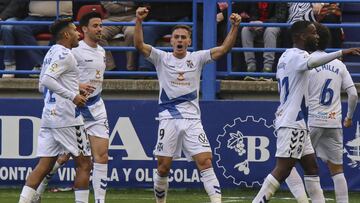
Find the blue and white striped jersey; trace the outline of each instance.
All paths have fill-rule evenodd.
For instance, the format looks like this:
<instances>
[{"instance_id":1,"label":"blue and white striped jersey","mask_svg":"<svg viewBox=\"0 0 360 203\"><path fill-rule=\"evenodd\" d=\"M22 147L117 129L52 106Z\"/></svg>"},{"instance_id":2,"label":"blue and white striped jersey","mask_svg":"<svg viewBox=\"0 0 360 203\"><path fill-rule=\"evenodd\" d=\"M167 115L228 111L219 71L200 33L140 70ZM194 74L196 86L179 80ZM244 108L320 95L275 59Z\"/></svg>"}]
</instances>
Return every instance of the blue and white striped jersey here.
<instances>
[{"instance_id":1,"label":"blue and white striped jersey","mask_svg":"<svg viewBox=\"0 0 360 203\"><path fill-rule=\"evenodd\" d=\"M174 56L172 52L166 52L152 47L150 56L147 58L156 68L160 87L159 104L159 119L183 118L200 119L199 97L200 81L201 73L204 65L212 61L211 57L210 50L204 50L192 52L188 52L184 58L179 59Z\"/></svg>"}]
</instances>

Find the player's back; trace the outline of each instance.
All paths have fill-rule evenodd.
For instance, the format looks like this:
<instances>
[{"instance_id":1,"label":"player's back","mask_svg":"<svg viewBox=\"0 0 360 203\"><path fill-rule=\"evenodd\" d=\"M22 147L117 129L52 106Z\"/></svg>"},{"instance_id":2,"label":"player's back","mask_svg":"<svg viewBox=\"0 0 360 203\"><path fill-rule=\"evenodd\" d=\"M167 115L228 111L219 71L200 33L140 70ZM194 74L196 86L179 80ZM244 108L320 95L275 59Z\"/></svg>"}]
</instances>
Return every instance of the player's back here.
<instances>
[{"instance_id":1,"label":"player's back","mask_svg":"<svg viewBox=\"0 0 360 203\"><path fill-rule=\"evenodd\" d=\"M281 127L285 127L301 129L306 129L307 116L308 78L309 73L308 69L307 62L309 55L306 51L296 48L292 48L285 51L280 58L278 63L276 76L278 81L278 88L280 95L280 104L277 110L276 115L276 120L275 124L277 129Z\"/></svg>"},{"instance_id":2,"label":"player's back","mask_svg":"<svg viewBox=\"0 0 360 203\"><path fill-rule=\"evenodd\" d=\"M40 85L44 87L44 106L42 116L42 120L41 127L52 128L56 128L72 126L81 125L83 124L82 117L75 110L76 106L70 99L62 97L53 92L48 89L43 83L44 76L50 77L56 80L58 84L62 86L66 91L71 92L72 95L76 95L79 94L79 72L77 68L75 59L70 50L61 45L55 44L57 45L52 46L45 56L39 81Z\"/></svg>"},{"instance_id":3,"label":"player's back","mask_svg":"<svg viewBox=\"0 0 360 203\"><path fill-rule=\"evenodd\" d=\"M309 126L317 127L334 128L341 128L341 118L342 120L341 111L341 90L344 89L344 90L354 85L350 75L345 66L340 60L336 59L322 66L315 68L310 71L309 82ZM311 54L313 55L320 56L326 54L325 52L318 51Z\"/></svg>"}]
</instances>

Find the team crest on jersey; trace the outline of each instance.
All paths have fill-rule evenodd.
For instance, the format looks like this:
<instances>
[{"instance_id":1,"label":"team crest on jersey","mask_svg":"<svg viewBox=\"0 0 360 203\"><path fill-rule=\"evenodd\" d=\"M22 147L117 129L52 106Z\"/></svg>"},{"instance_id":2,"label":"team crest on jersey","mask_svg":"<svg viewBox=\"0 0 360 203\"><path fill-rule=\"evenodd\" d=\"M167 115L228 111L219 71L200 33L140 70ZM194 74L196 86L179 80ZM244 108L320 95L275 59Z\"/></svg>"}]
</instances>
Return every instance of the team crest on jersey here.
<instances>
[{"instance_id":1,"label":"team crest on jersey","mask_svg":"<svg viewBox=\"0 0 360 203\"><path fill-rule=\"evenodd\" d=\"M347 164L352 168L356 168L360 169L360 127L359 122L358 120L356 127L355 138L347 142L344 147L344 152L347 157L348 158L350 159L350 163Z\"/></svg>"},{"instance_id":2,"label":"team crest on jersey","mask_svg":"<svg viewBox=\"0 0 360 203\"><path fill-rule=\"evenodd\" d=\"M192 61L191 60L187 60L186 63L188 68L192 69L193 67L194 69L194 65Z\"/></svg>"},{"instance_id":3,"label":"team crest on jersey","mask_svg":"<svg viewBox=\"0 0 360 203\"><path fill-rule=\"evenodd\" d=\"M336 119L336 112L330 112L328 118L331 119Z\"/></svg>"},{"instance_id":4,"label":"team crest on jersey","mask_svg":"<svg viewBox=\"0 0 360 203\"><path fill-rule=\"evenodd\" d=\"M180 81L181 81L185 80L184 73L185 72L179 72L178 75L177 79Z\"/></svg>"},{"instance_id":5,"label":"team crest on jersey","mask_svg":"<svg viewBox=\"0 0 360 203\"><path fill-rule=\"evenodd\" d=\"M96 74L95 77L96 79L100 79L101 77L100 71L101 72L100 70L96 70Z\"/></svg>"},{"instance_id":6,"label":"team crest on jersey","mask_svg":"<svg viewBox=\"0 0 360 203\"><path fill-rule=\"evenodd\" d=\"M271 172L273 165L268 163L271 162L275 163L275 159L269 159L274 156L270 154L269 148L276 148L276 142L270 142L270 137L275 136L274 127L271 123L270 126L263 117L258 119L253 116L248 116L244 119L239 117L234 119L233 122L224 126L222 134L218 135L216 140L218 144L215 148L214 152L216 164L222 171L223 176L234 184L239 186L242 185L248 187L253 187L256 185L261 185L261 183L267 174ZM263 175L259 176L259 168Z\"/></svg>"},{"instance_id":7,"label":"team crest on jersey","mask_svg":"<svg viewBox=\"0 0 360 203\"><path fill-rule=\"evenodd\" d=\"M56 72L58 67L59 66L55 63L53 63L50 68L50 72Z\"/></svg>"}]
</instances>

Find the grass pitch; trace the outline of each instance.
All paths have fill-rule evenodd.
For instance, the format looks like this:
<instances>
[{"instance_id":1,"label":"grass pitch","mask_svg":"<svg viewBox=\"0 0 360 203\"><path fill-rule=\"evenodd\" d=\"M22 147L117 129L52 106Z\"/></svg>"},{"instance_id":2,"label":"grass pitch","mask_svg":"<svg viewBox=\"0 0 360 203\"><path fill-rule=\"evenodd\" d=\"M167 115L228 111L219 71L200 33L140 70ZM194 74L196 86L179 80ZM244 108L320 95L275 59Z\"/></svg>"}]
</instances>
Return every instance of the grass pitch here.
<instances>
[{"instance_id":1,"label":"grass pitch","mask_svg":"<svg viewBox=\"0 0 360 203\"><path fill-rule=\"evenodd\" d=\"M152 190L146 189L132 189L116 190L112 189L107 191L107 203L155 203ZM209 203L209 201L205 191L196 189L192 190L188 189L189 190L170 190L168 193L167 203ZM250 190L236 189L234 190L223 190L223 203L250 203L258 190ZM72 191L66 192L46 192L43 196L42 203L74 203L74 195ZM17 203L21 189L0 189L0 203ZM296 202L288 191L280 191L273 197L271 202L278 203L289 203ZM350 192L350 203L360 203L360 192ZM327 202L335 202L335 198L333 192L326 192L325 195L327 199ZM94 202L93 193L90 193L90 203Z\"/></svg>"}]
</instances>

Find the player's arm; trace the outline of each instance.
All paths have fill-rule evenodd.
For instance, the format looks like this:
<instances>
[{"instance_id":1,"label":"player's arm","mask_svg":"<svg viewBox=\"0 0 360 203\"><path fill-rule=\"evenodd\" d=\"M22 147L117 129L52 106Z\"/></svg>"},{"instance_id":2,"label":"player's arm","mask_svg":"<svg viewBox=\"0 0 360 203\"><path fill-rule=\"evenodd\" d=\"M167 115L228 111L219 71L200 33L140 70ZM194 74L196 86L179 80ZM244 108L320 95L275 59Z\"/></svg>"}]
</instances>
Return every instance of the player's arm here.
<instances>
[{"instance_id":1,"label":"player's arm","mask_svg":"<svg viewBox=\"0 0 360 203\"><path fill-rule=\"evenodd\" d=\"M346 89L346 90L348 97L348 106L347 115L345 119L344 120L344 127L350 127L352 124L352 119L356 106L357 106L358 98L357 90L356 90L355 86L352 86Z\"/></svg>"},{"instance_id":2,"label":"player's arm","mask_svg":"<svg viewBox=\"0 0 360 203\"><path fill-rule=\"evenodd\" d=\"M134 35L134 42L135 48L141 52L145 57L149 57L151 52L151 46L147 44L144 43L143 36L142 22L146 17L148 15L149 11L146 7L139 7L136 11L136 19Z\"/></svg>"},{"instance_id":3,"label":"player's arm","mask_svg":"<svg viewBox=\"0 0 360 203\"><path fill-rule=\"evenodd\" d=\"M232 13L229 19L231 23L231 28L224 41L222 45L217 47L212 48L210 51L211 57L213 60L217 60L218 59L225 54L233 47L236 40L237 35L241 19L240 15L236 14L237 13Z\"/></svg>"},{"instance_id":4,"label":"player's arm","mask_svg":"<svg viewBox=\"0 0 360 203\"><path fill-rule=\"evenodd\" d=\"M337 52L328 53L325 55L321 55L313 56L315 55L310 56L307 62L308 68L310 69L324 65L333 60L341 57L347 55L360 55L360 48L349 48L351 49L347 49L336 51Z\"/></svg>"}]
</instances>

